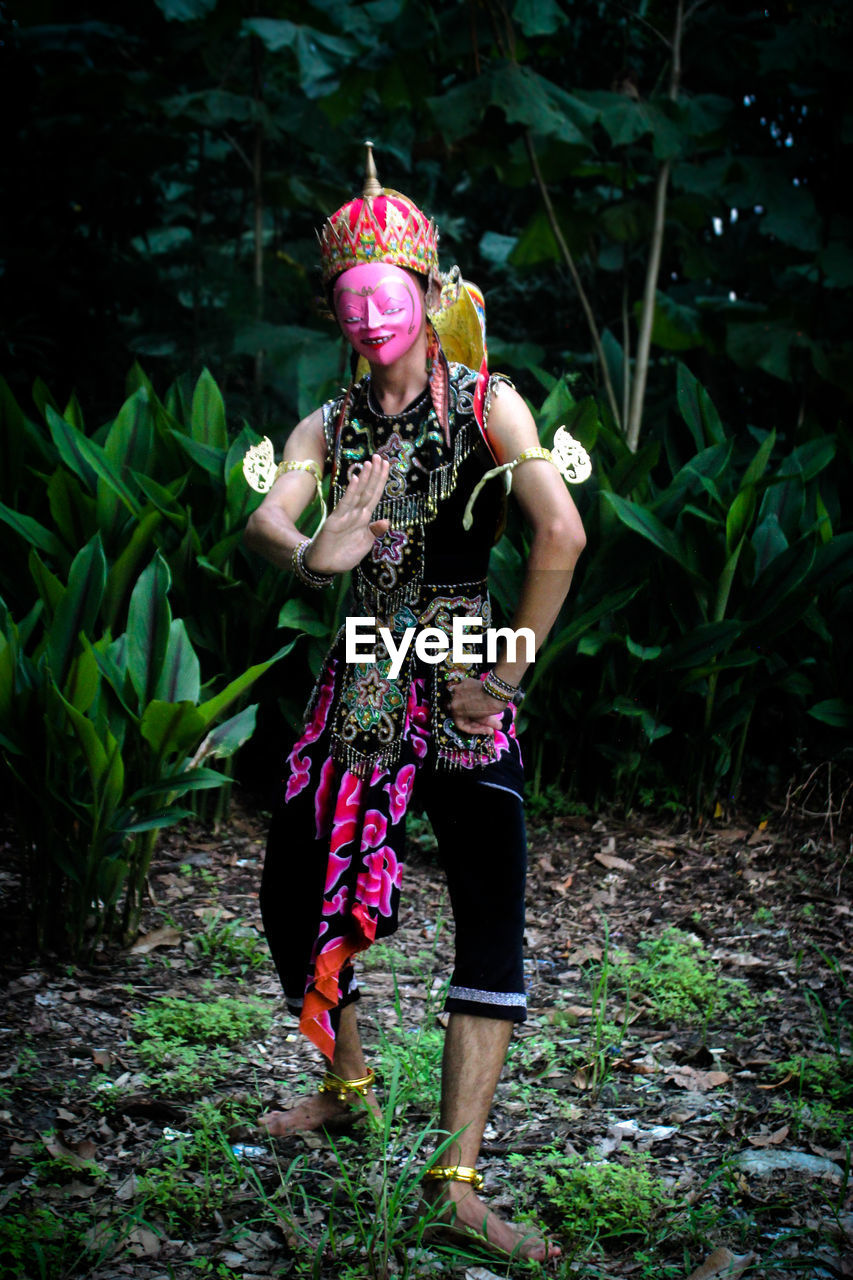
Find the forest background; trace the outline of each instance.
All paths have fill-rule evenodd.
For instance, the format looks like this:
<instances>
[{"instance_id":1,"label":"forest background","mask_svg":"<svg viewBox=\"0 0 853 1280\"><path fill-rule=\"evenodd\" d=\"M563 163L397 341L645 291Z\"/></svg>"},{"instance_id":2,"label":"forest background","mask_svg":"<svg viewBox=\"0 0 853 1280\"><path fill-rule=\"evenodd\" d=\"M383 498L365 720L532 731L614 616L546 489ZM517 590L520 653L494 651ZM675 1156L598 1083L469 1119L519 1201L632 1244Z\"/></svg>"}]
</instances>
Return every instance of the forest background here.
<instances>
[{"instance_id":1,"label":"forest background","mask_svg":"<svg viewBox=\"0 0 853 1280\"><path fill-rule=\"evenodd\" d=\"M360 186L363 137L374 139L382 183L406 191L439 223L443 268L455 262L485 290L491 367L510 373L535 410L545 444L564 421L594 456L594 476L576 495L590 538L570 599L536 664L525 709L531 801L559 809L606 803L718 814L742 792L763 797L804 780L820 761L850 769L853 557L850 505L852 222L838 195L853 143L847 67L851 19L847 4L568 0L310 0L159 0L140 6L34 0L0 4L4 106L0 428L0 510L7 553L0 564L0 740L32 883L36 933L47 944L81 937L94 900L103 908L99 929L133 931L158 830L205 806L233 771L263 792L277 771L283 721L296 725L345 594L318 603L241 547L242 526L256 500L240 473L244 449L267 431L279 445L293 423L348 379L347 349L323 313L314 229ZM492 562L496 603L506 609L520 582L527 536L513 514Z\"/></svg>"}]
</instances>

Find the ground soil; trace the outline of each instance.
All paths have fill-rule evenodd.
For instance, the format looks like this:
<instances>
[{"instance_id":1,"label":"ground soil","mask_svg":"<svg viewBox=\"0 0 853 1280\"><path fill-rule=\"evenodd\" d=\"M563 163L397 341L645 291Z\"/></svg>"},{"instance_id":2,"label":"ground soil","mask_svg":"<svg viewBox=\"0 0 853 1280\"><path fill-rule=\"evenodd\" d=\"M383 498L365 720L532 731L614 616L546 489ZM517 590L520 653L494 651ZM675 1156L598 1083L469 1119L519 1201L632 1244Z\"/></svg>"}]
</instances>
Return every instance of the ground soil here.
<instances>
[{"instance_id":1,"label":"ground soil","mask_svg":"<svg viewBox=\"0 0 853 1280\"><path fill-rule=\"evenodd\" d=\"M507 1212L536 1205L537 1162L542 1151L631 1164L643 1150L693 1225L668 1232L654 1222L578 1250L561 1273L604 1277L754 1275L851 1276L853 1249L848 1181L851 1095L838 1094L838 1079L850 1081L851 955L850 835L825 816L790 805L761 815L725 817L692 829L683 817L562 817L543 821L531 831L527 942L530 1019L516 1036L486 1136L481 1165L490 1202ZM300 1177L309 1191L339 1170L332 1138L323 1133L281 1139L272 1151L252 1124L255 1114L311 1087L323 1065L280 1010L267 1037L244 1046L229 1075L203 1092L230 1117L228 1140L273 1196L284 1177L302 1235L257 1219L256 1204L243 1185L183 1230L148 1203L115 1252L96 1259L97 1223L132 1211L144 1173L162 1162L168 1136L191 1130L197 1097L163 1094L139 1060L131 1019L165 994L204 1001L223 994L279 999L270 961L244 974L198 945L211 921L238 923L250 940L260 928L257 894L266 816L238 806L218 835L192 825L164 834L150 880L151 894L135 949L103 949L86 968L34 960L15 948L2 961L6 1008L0 1043L0 1145L4 1159L0 1207L30 1212L34 1202L60 1214L90 1214L92 1251L52 1263L45 1275L190 1279L199 1275L262 1277L295 1274L306 1240L318 1247L317 1276L342 1275L341 1263L319 1249L325 1217L318 1198L299 1199ZM361 976L365 1038L385 1073L393 1047L442 1025L435 993L449 973L453 941L441 875L425 839L411 851L399 935L370 962ZM605 1019L624 1029L597 1041L594 984L609 946L633 953L670 925L697 937L724 977L742 979L758 1003L751 1013L712 1013L705 1026L660 1022L642 991L626 1002L614 981ZM422 1097L411 1094L394 1123L404 1142L429 1122L439 1090L434 1056L426 1055ZM836 1064L835 1097L809 1094L801 1074L780 1072L778 1063L817 1058ZM422 1275L464 1275L465 1266L426 1257ZM561 1211L554 1200L537 1204L546 1227L561 1235ZM766 1174L742 1161L776 1152L779 1167ZM468 1263L469 1275L507 1274L497 1262ZM797 1169L796 1155L816 1157L825 1173ZM347 1148L348 1171L357 1179L357 1146ZM351 1276L368 1276L370 1267L354 1255ZM14 860L2 886L14 901ZM51 1155L50 1177L37 1165Z\"/></svg>"}]
</instances>

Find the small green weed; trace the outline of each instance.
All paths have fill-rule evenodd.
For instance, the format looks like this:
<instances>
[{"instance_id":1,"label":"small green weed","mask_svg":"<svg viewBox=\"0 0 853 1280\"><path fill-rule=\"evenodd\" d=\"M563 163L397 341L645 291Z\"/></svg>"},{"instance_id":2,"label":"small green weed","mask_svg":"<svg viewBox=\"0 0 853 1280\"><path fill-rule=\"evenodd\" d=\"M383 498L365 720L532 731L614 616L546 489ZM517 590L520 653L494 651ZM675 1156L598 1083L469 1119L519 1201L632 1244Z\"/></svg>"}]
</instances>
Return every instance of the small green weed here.
<instances>
[{"instance_id":1,"label":"small green weed","mask_svg":"<svg viewBox=\"0 0 853 1280\"><path fill-rule=\"evenodd\" d=\"M106 1219L86 1208L72 1209L66 1202L57 1208L45 1202L44 1196L61 1194L54 1189L87 1176L100 1178L107 1177L94 1164L83 1169L49 1157L33 1160L25 1187L21 1183L7 1192L0 1221L0 1276L16 1280L54 1280L58 1277L88 1275L116 1251L140 1218L138 1209Z\"/></svg>"},{"instance_id":2,"label":"small green weed","mask_svg":"<svg viewBox=\"0 0 853 1280\"><path fill-rule=\"evenodd\" d=\"M144 1010L134 1015L133 1026L137 1051L152 1079L175 1096L194 1096L228 1076L241 1057L227 1048L252 1036L265 1034L271 1022L271 1006L261 1001L222 996L206 1002L166 996L154 1001Z\"/></svg>"},{"instance_id":3,"label":"small green weed","mask_svg":"<svg viewBox=\"0 0 853 1280\"><path fill-rule=\"evenodd\" d=\"M425 814L413 814L407 815L406 826L406 842L413 844L424 855L432 856L437 852L438 844L432 826Z\"/></svg>"},{"instance_id":4,"label":"small green weed","mask_svg":"<svg viewBox=\"0 0 853 1280\"><path fill-rule=\"evenodd\" d=\"M14 1196L0 1220L0 1275L11 1277L31 1277L43 1280L66 1273L86 1251L86 1233L92 1228L92 1220L83 1212L56 1211L52 1208L44 1205L25 1207Z\"/></svg>"},{"instance_id":5,"label":"small green weed","mask_svg":"<svg viewBox=\"0 0 853 1280\"><path fill-rule=\"evenodd\" d=\"M146 1078L149 1084L155 1084L175 1097L193 1097L225 1080L244 1059L241 1055L220 1046L192 1046L169 1040L144 1040L136 1047L146 1068Z\"/></svg>"},{"instance_id":6,"label":"small green weed","mask_svg":"<svg viewBox=\"0 0 853 1280\"><path fill-rule=\"evenodd\" d=\"M132 1016L134 1032L141 1038L153 1040L161 1039L189 1045L226 1043L235 1044L254 1035L263 1035L269 1030L272 1014L270 1004L257 1000L225 996L206 1001L164 996L154 1001L144 1010Z\"/></svg>"},{"instance_id":7,"label":"small green weed","mask_svg":"<svg viewBox=\"0 0 853 1280\"><path fill-rule=\"evenodd\" d=\"M757 1002L742 981L721 976L718 967L697 937L670 926L657 938L644 940L639 945L639 958L633 961L623 954L616 955L623 982L645 998L655 1019L662 1022L672 1021L682 1025L701 1024L706 1031L712 1017L736 1013L742 1016L755 1010Z\"/></svg>"},{"instance_id":8,"label":"small green weed","mask_svg":"<svg viewBox=\"0 0 853 1280\"><path fill-rule=\"evenodd\" d=\"M589 816L590 808L582 802L570 799L557 784L551 784L543 790L525 793L526 812L531 823L543 823L556 818L568 816Z\"/></svg>"},{"instance_id":9,"label":"small green weed","mask_svg":"<svg viewBox=\"0 0 853 1280\"><path fill-rule=\"evenodd\" d=\"M211 1218L228 1200L244 1181L243 1169L234 1155L223 1130L224 1118L218 1109L208 1104L201 1104L193 1114L194 1131L188 1136L181 1135L170 1141L163 1141L153 1153L157 1163L142 1174L138 1181L138 1191L147 1216L162 1222L169 1231L191 1228Z\"/></svg>"},{"instance_id":10,"label":"small green weed","mask_svg":"<svg viewBox=\"0 0 853 1280\"><path fill-rule=\"evenodd\" d=\"M821 1053L808 1057L796 1057L776 1064L775 1071L780 1080L790 1077L789 1085L798 1091L799 1096L827 1100L831 1104L846 1106L853 1104L853 1061L849 1058L827 1053Z\"/></svg>"},{"instance_id":11,"label":"small green weed","mask_svg":"<svg viewBox=\"0 0 853 1280\"><path fill-rule=\"evenodd\" d=\"M795 1098L776 1099L771 1106L771 1112L779 1117L780 1121L787 1121L795 1135L806 1137L825 1146L838 1146L844 1143L849 1134L849 1111L835 1108L830 1103L814 1098L809 1099L799 1096Z\"/></svg>"},{"instance_id":12,"label":"small green weed","mask_svg":"<svg viewBox=\"0 0 853 1280\"><path fill-rule=\"evenodd\" d=\"M549 1207L558 1230L570 1239L591 1245L632 1236L648 1236L654 1221L667 1207L671 1197L670 1189L656 1173L653 1163L647 1156L635 1156L629 1165L607 1160L583 1161L581 1157L551 1148L543 1151L537 1163L542 1198ZM526 1157L510 1155L509 1164L524 1168Z\"/></svg>"},{"instance_id":13,"label":"small green weed","mask_svg":"<svg viewBox=\"0 0 853 1280\"><path fill-rule=\"evenodd\" d=\"M38 1055L32 1047L25 1044L17 1052L13 1066L6 1072L0 1088L0 1101L7 1103L11 1102L18 1091L25 1089L35 1078L41 1069Z\"/></svg>"},{"instance_id":14,"label":"small green weed","mask_svg":"<svg viewBox=\"0 0 853 1280\"><path fill-rule=\"evenodd\" d=\"M205 929L192 939L197 954L209 961L216 976L231 977L237 974L244 975L263 966L269 958L268 950L253 927L240 920L224 922L218 914L206 924Z\"/></svg>"}]
</instances>

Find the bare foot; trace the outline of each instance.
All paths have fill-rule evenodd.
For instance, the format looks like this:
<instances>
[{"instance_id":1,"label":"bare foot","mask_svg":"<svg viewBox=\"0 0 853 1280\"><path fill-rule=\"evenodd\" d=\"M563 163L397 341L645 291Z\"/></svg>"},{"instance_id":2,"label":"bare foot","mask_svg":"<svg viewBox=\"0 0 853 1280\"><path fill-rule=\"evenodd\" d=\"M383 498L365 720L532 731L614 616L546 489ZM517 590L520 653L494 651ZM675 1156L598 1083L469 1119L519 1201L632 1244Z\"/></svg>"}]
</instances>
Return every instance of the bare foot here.
<instances>
[{"instance_id":1,"label":"bare foot","mask_svg":"<svg viewBox=\"0 0 853 1280\"><path fill-rule=\"evenodd\" d=\"M364 1099L353 1103L342 1103L330 1093L318 1093L302 1099L286 1111L270 1111L259 1117L259 1123L272 1137L280 1137L295 1133L315 1130L325 1126L347 1123L367 1112L378 1118L380 1111L374 1092L370 1091Z\"/></svg>"},{"instance_id":2,"label":"bare foot","mask_svg":"<svg viewBox=\"0 0 853 1280\"><path fill-rule=\"evenodd\" d=\"M454 1237L456 1242L478 1245L502 1256L543 1262L555 1259L561 1255L560 1247L544 1239L534 1230L508 1223L495 1213L465 1184L446 1183L437 1193L426 1191L429 1201L422 1202L422 1212L434 1212L434 1207L443 1202L448 1210L428 1224L426 1235Z\"/></svg>"}]
</instances>

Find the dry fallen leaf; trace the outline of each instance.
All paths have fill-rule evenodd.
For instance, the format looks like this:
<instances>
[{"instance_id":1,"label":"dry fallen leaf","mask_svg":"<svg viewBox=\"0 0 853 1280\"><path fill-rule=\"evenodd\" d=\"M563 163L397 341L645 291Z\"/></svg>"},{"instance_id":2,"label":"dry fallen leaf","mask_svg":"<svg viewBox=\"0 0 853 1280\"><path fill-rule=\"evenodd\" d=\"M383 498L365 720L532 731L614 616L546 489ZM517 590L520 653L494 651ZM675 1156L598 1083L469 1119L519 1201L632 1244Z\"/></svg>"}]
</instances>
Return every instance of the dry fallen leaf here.
<instances>
[{"instance_id":1,"label":"dry fallen leaf","mask_svg":"<svg viewBox=\"0 0 853 1280\"><path fill-rule=\"evenodd\" d=\"M614 870L623 870L632 873L635 869L633 864L617 856L601 852L594 855L596 861L607 868Z\"/></svg>"},{"instance_id":2,"label":"dry fallen leaf","mask_svg":"<svg viewBox=\"0 0 853 1280\"><path fill-rule=\"evenodd\" d=\"M97 1149L94 1143L88 1140L84 1140L76 1144L66 1144L54 1133L46 1133L41 1135L44 1146L50 1156L74 1167L89 1167L93 1162Z\"/></svg>"},{"instance_id":3,"label":"dry fallen leaf","mask_svg":"<svg viewBox=\"0 0 853 1280\"><path fill-rule=\"evenodd\" d=\"M770 1134L761 1134L747 1137L748 1142L753 1146L759 1148L764 1148L781 1143L786 1139L789 1133L789 1125L784 1126Z\"/></svg>"},{"instance_id":4,"label":"dry fallen leaf","mask_svg":"<svg viewBox=\"0 0 853 1280\"><path fill-rule=\"evenodd\" d=\"M753 1259L753 1252L745 1255L736 1255L723 1246L714 1250L704 1262L690 1276L687 1280L713 1280L717 1277L726 1277L732 1280L740 1276Z\"/></svg>"},{"instance_id":5,"label":"dry fallen leaf","mask_svg":"<svg viewBox=\"0 0 853 1280\"><path fill-rule=\"evenodd\" d=\"M688 1066L683 1066L669 1073L665 1077L664 1082L672 1081L676 1086L696 1091L701 1093L720 1086L730 1081L730 1075L721 1071L705 1071L697 1070Z\"/></svg>"},{"instance_id":6,"label":"dry fallen leaf","mask_svg":"<svg viewBox=\"0 0 853 1280\"><path fill-rule=\"evenodd\" d=\"M590 960L599 961L602 959L602 951L601 947L594 943L590 943L567 954L566 959L568 964L574 966L578 966L583 964Z\"/></svg>"},{"instance_id":7,"label":"dry fallen leaf","mask_svg":"<svg viewBox=\"0 0 853 1280\"><path fill-rule=\"evenodd\" d=\"M181 931L171 926L165 926L140 937L129 949L131 954L146 954L159 946L171 946L177 944L181 938Z\"/></svg>"},{"instance_id":8,"label":"dry fallen leaf","mask_svg":"<svg viewBox=\"0 0 853 1280\"><path fill-rule=\"evenodd\" d=\"M130 1233L127 1238L130 1252L138 1256L156 1256L160 1251L160 1240L153 1231L145 1227L137 1226Z\"/></svg>"}]
</instances>

